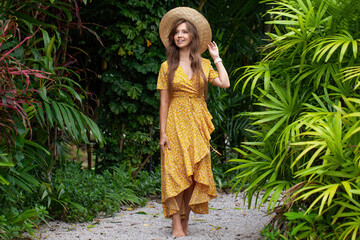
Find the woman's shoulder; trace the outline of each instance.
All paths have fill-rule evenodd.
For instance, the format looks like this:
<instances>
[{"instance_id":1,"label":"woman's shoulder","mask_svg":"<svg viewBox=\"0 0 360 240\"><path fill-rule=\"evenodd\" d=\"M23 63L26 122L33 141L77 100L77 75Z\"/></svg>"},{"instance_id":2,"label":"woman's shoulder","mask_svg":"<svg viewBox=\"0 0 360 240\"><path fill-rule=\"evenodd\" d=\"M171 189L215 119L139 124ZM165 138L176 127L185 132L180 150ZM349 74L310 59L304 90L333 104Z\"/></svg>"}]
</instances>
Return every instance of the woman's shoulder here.
<instances>
[{"instance_id":1,"label":"woman's shoulder","mask_svg":"<svg viewBox=\"0 0 360 240\"><path fill-rule=\"evenodd\" d=\"M202 58L202 63L205 64L210 64L210 60L206 58Z\"/></svg>"},{"instance_id":2,"label":"woman's shoulder","mask_svg":"<svg viewBox=\"0 0 360 240\"><path fill-rule=\"evenodd\" d=\"M211 64L210 60L205 58L202 58L202 66L205 67L209 67Z\"/></svg>"},{"instance_id":3,"label":"woman's shoulder","mask_svg":"<svg viewBox=\"0 0 360 240\"><path fill-rule=\"evenodd\" d=\"M162 61L161 68L163 68L167 69L168 68L168 64L166 59L163 63Z\"/></svg>"}]
</instances>

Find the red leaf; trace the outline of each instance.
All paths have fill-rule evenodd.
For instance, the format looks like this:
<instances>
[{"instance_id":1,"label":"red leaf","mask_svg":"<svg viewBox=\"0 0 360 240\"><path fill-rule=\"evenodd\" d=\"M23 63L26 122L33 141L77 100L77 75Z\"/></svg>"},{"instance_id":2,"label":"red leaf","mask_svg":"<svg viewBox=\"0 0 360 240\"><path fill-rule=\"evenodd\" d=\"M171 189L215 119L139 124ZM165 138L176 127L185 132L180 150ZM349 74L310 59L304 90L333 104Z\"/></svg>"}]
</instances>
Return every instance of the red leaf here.
<instances>
[{"instance_id":1,"label":"red leaf","mask_svg":"<svg viewBox=\"0 0 360 240\"><path fill-rule=\"evenodd\" d=\"M33 33L33 35L27 37L16 46L12 49L6 52L2 58L0 58L0 62L1 61L3 60L5 56L7 56L12 52L22 45L25 41L33 37L37 32L40 28L40 25L37 30Z\"/></svg>"}]
</instances>

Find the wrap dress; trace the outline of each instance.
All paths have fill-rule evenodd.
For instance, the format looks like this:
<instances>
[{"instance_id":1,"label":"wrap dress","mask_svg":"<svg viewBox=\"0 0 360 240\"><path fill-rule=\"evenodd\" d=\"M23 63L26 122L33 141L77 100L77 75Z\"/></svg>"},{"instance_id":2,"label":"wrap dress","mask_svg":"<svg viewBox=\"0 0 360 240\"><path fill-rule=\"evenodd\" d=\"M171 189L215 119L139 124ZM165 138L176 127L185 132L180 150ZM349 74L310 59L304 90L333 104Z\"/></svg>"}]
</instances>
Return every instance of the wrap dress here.
<instances>
[{"instance_id":1,"label":"wrap dress","mask_svg":"<svg viewBox=\"0 0 360 240\"><path fill-rule=\"evenodd\" d=\"M194 190L190 200L189 205L193 212L199 214L204 214L208 213L208 201L217 196L213 175L211 168L210 145L210 135L213 131L214 127L211 121L212 117L208 110L204 97L204 80L200 81L193 75L190 80L179 64L179 66L175 72L173 83L173 94L170 99L166 127L166 134L168 138L171 150L167 149L161 155L161 195L164 214L167 219L180 210L182 216L185 213L184 204L181 210L176 203L175 196L191 186L193 179L195 182ZM157 89L167 89L167 74L168 68L167 61L162 63L159 73L157 84ZM217 78L218 74L212 67L209 59L202 59L202 67L208 82L212 83L213 79Z\"/></svg>"}]
</instances>

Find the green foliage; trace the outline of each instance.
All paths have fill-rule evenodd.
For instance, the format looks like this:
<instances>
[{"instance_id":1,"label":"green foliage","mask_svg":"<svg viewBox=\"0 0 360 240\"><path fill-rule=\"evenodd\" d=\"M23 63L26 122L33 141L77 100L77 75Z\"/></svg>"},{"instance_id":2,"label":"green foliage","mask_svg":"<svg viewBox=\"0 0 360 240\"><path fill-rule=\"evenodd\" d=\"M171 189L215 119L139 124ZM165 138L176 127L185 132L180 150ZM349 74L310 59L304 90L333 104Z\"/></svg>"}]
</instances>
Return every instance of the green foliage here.
<instances>
[{"instance_id":1,"label":"green foliage","mask_svg":"<svg viewBox=\"0 0 360 240\"><path fill-rule=\"evenodd\" d=\"M358 239L360 235L359 230L359 146L360 139L359 128L359 77L358 73L359 57L358 48L360 44L358 22L360 5L354 1L283 0L278 2L267 1L272 7L268 12L272 18L268 23L273 25L273 31L269 33L270 41L263 49L263 60L255 65L242 68L246 70L238 80L238 84L244 81L242 91L250 88L250 92L257 100L257 110L244 114L252 119L254 141L244 143L236 150L241 154L241 158L230 160L239 164L231 170L240 170L232 187L244 191L250 201L254 194L261 200L256 203L263 204L270 199L269 210L277 214L271 223L278 228L284 237L300 239ZM283 195L283 202L277 207L278 201ZM354 8L349 10L349 3Z\"/></svg>"},{"instance_id":2,"label":"green foliage","mask_svg":"<svg viewBox=\"0 0 360 240\"><path fill-rule=\"evenodd\" d=\"M7 149L5 145L0 146L0 157L3 167L0 168L0 174L5 184L0 184L0 235L5 239L11 239L16 236L20 237L22 232L26 231L31 235L37 225L48 216L46 208L37 202L37 193L40 183L36 173L36 168L42 160L41 153L46 154L46 150L39 145L25 139L27 132L20 131L22 125L18 123L18 135L15 140L17 144L17 148Z\"/></svg>"},{"instance_id":3,"label":"green foliage","mask_svg":"<svg viewBox=\"0 0 360 240\"><path fill-rule=\"evenodd\" d=\"M322 216L318 216L314 213L307 214L303 212L288 212L283 214L289 222L288 228L292 231L286 234L291 238L296 239L324 239L326 235L329 231L332 231L332 227L325 221Z\"/></svg>"},{"instance_id":4,"label":"green foliage","mask_svg":"<svg viewBox=\"0 0 360 240\"><path fill-rule=\"evenodd\" d=\"M10 19L5 22L6 27L2 28L1 48L5 51L0 59L3 63L2 72L4 85L1 90L4 94L0 108L5 120L1 125L6 127L3 133L8 139L12 139L12 134L18 133L14 125L8 125L14 122L14 117L21 116L25 128L29 127L35 134L35 139L41 144L47 143L53 159L57 158L58 154L56 140L61 145L60 134L63 139L68 137L76 142L90 142L88 135L92 134L93 139L101 145L104 141L102 133L94 121L83 113L84 102L87 94L76 81L70 77L80 77L77 73L67 67L70 63L66 63L66 54L62 45L66 44L67 39L59 37L62 25L55 26L60 19L50 12L55 9L61 9L65 17L62 21L69 23L72 19L71 14L64 6L71 6L67 2L55 1L45 4L42 9L35 8L34 1L23 1L21 8L15 3L3 5L4 17ZM37 15L31 12L32 6L42 13ZM49 22L43 24L36 17ZM10 37L14 32L19 32L12 38Z\"/></svg>"},{"instance_id":5,"label":"green foliage","mask_svg":"<svg viewBox=\"0 0 360 240\"><path fill-rule=\"evenodd\" d=\"M18 213L14 216L10 216L6 214L0 215L0 239L14 239L15 237L22 238L22 233L25 232L29 233L32 236L36 228L40 222L45 220L45 218L48 214L44 206L35 206L35 208L31 209L24 210Z\"/></svg>"},{"instance_id":6,"label":"green foliage","mask_svg":"<svg viewBox=\"0 0 360 240\"><path fill-rule=\"evenodd\" d=\"M141 171L136 179L133 178L132 180L137 188L134 189L136 193L140 198L156 196L160 196L161 190L161 170L160 166L158 166L150 173L147 171Z\"/></svg>"},{"instance_id":7,"label":"green foliage","mask_svg":"<svg viewBox=\"0 0 360 240\"><path fill-rule=\"evenodd\" d=\"M202 2L200 9L208 20L213 30L213 39L218 43L219 51L230 77L231 86L234 86L237 78L240 72L235 70L240 66L251 64L259 59L258 52L258 48L263 43L265 27L262 17L266 9L266 5L260 3L256 0L229 0L225 1L213 0ZM207 102L209 110L213 117L213 122L216 130L212 133L212 144L223 156L219 164L224 164L225 161L234 157L238 153L232 150L233 147L238 147L243 140L252 139L252 135L245 131L246 128L251 128L248 116L237 117L240 112L251 111L252 107L252 99L248 93L239 94L231 88L229 89L223 89L209 85L209 98ZM203 57L210 58L206 51Z\"/></svg>"},{"instance_id":8,"label":"green foliage","mask_svg":"<svg viewBox=\"0 0 360 240\"><path fill-rule=\"evenodd\" d=\"M105 148L98 151L99 158L102 158L102 165L110 164L109 161L114 163L122 161L126 161L130 164L135 167L139 166L147 157L153 155L159 148L157 143L153 137L155 131L153 126L158 120L153 110L158 103L158 99L153 96L147 100L144 97L145 92L143 85L130 83L131 81L121 80L122 75L116 72L108 72L103 74L104 82L108 82L112 85L111 89L118 92L118 97L108 96L107 97L102 108L98 123L106 129L105 135L109 141ZM105 95L112 94L110 90Z\"/></svg>"},{"instance_id":9,"label":"green foliage","mask_svg":"<svg viewBox=\"0 0 360 240\"><path fill-rule=\"evenodd\" d=\"M268 225L264 227L261 232L261 236L263 236L265 240L273 240L286 239L286 238L282 236L279 229L275 229ZM289 240L293 240L295 238L289 238Z\"/></svg>"},{"instance_id":10,"label":"green foliage","mask_svg":"<svg viewBox=\"0 0 360 240\"><path fill-rule=\"evenodd\" d=\"M140 197L160 194L160 171L158 166L151 174L140 170L149 162L156 166L159 162L157 137L159 95L156 90L157 73L161 62L165 60L165 52L158 35L158 24L165 11L177 6L189 6L200 9L209 20L214 30L214 38L218 43L229 72L240 62L245 64L256 59L256 46L261 42L263 26L260 19L261 12L258 1L202 1L173 0L169 1L84 1L53 0L40 2L34 0L12 1L1 0L0 5L1 17L0 60L3 64L0 68L0 159L0 229L9 233L8 237L16 236L22 231L30 231L46 213L40 203L55 217L70 220L89 220L100 212L110 213L116 211L121 204L141 203ZM226 155L213 162L220 164L235 154L230 148L237 145L244 137L251 138L250 134L242 130L250 122L248 117L236 118L238 108L249 109L248 95L240 96L232 92L210 87L209 108L213 115L216 131L213 135L213 144ZM101 176L89 171L83 171L76 167L72 170L66 163L68 144L77 144L81 142L92 144L96 150L97 168L101 170ZM222 174L227 164L214 169L214 174L219 188L228 188L230 176ZM104 148L98 149L106 141Z\"/></svg>"},{"instance_id":11,"label":"green foliage","mask_svg":"<svg viewBox=\"0 0 360 240\"><path fill-rule=\"evenodd\" d=\"M67 50L68 36L67 31L72 25L73 17L79 6L70 1L41 1L26 0L24 1L0 1L0 51L0 94L1 98L0 111L0 216L1 235L8 239L18 236L24 231L31 233L37 225L47 214L47 210L40 203L40 191L41 187L51 182L52 171L57 159L64 158L63 146L71 142L90 142L89 136L101 145L104 141L102 133L93 120L83 113L86 108L88 94L73 78L79 80L79 74L70 67L73 57L69 57ZM55 187L61 193L61 185Z\"/></svg>"},{"instance_id":12,"label":"green foliage","mask_svg":"<svg viewBox=\"0 0 360 240\"><path fill-rule=\"evenodd\" d=\"M157 74L161 63L165 60L165 50L158 35L158 25L161 18L166 11L177 6L189 6L199 9L209 20L214 32L214 38L218 43L219 48L229 73L234 69L234 63L252 61L256 54L256 47L263 37L263 26L260 18L261 12L266 6L255 1L229 1L225 4L220 1L132 1L126 2L102 1L87 5L82 14L82 20L91 23L97 18L96 31L104 43L104 47L100 45L94 37L90 37L85 40L79 40L79 47L87 51L92 58L85 57L87 65L99 73L98 78L94 78L89 86L99 97L100 105L96 112L99 124L104 131L107 144L104 149L99 149L96 153L101 160L99 168L111 166L121 161L125 161L134 166L141 166L151 154L155 162L159 162L159 148L157 142L159 95L156 89ZM238 113L235 108L248 109L250 105L248 95L240 96L232 92L210 87L209 109L213 116L216 129L213 135L213 143L224 155L224 159L230 159L231 146L237 146L243 137L252 137L241 129L249 123L248 118L239 119L235 117ZM95 45L99 48L88 48Z\"/></svg>"},{"instance_id":13,"label":"green foliage","mask_svg":"<svg viewBox=\"0 0 360 240\"><path fill-rule=\"evenodd\" d=\"M90 221L100 213L110 214L119 210L122 205L127 204L139 204L140 200L136 195L134 191L136 186L131 180L131 170L126 170L124 165L104 171L103 174L96 174L90 170L82 170L80 164L70 162L56 172L53 181L53 186L57 186L52 190L51 201L56 200L49 208L50 213L57 218L61 218L68 221ZM59 192L59 185L61 188ZM45 198L43 199L49 201Z\"/></svg>"},{"instance_id":14,"label":"green foliage","mask_svg":"<svg viewBox=\"0 0 360 240\"><path fill-rule=\"evenodd\" d=\"M232 184L232 180L238 173L238 171L234 171L230 173L226 173L227 170L235 166L236 166L236 164L228 162L222 163L222 159L214 154L213 153L212 162L212 168L215 184L217 189L221 191L223 190L224 191L228 192L230 189Z\"/></svg>"},{"instance_id":15,"label":"green foliage","mask_svg":"<svg viewBox=\"0 0 360 240\"><path fill-rule=\"evenodd\" d=\"M90 38L86 41L80 41L79 46L86 49L92 57L89 66L101 75L94 79L94 84L89 86L99 97L100 105L97 110L98 122L104 131L105 137L108 142L103 149L99 149L96 153L101 161L99 168L107 168L121 162L126 162L134 167L138 167L151 156L155 154L159 149L155 136L155 126L158 126L158 114L159 96L156 90L157 75L160 64L164 59L164 49L158 36L158 25L162 16L166 11L167 3L155 1L131 1L127 2L115 1L95 1L87 6L82 12L84 21L92 22L95 18L100 25L95 26L95 30L100 37L105 47L101 47L95 38ZM100 48L86 48L98 44Z\"/></svg>"},{"instance_id":16,"label":"green foliage","mask_svg":"<svg viewBox=\"0 0 360 240\"><path fill-rule=\"evenodd\" d=\"M150 174L144 171L140 172L137 178L133 178L133 173L136 169L128 167L124 164L118 166L114 166L107 170L105 170L100 174L95 174L93 170L81 169L81 163L71 162L67 162L64 166L56 171L51 184L43 184L41 188L43 204L48 206L49 212L54 218L59 218L68 221L79 221L77 222L90 221L100 214L104 214L108 215L120 210L123 205L137 205L146 202L146 197L151 196L159 195L160 191L160 167Z\"/></svg>"}]
</instances>

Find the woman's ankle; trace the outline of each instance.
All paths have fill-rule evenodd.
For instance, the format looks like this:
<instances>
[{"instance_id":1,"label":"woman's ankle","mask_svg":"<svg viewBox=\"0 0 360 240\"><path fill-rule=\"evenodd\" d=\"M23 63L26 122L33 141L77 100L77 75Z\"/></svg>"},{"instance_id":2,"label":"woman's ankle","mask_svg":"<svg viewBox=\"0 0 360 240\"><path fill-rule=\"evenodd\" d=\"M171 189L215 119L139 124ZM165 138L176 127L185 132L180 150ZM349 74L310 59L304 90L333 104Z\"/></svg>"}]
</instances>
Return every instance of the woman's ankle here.
<instances>
[{"instance_id":1,"label":"woman's ankle","mask_svg":"<svg viewBox=\"0 0 360 240\"><path fill-rule=\"evenodd\" d=\"M180 215L181 214L175 214L177 215L173 215L172 220L172 233L173 237L184 237L185 235L184 230L183 232L182 221Z\"/></svg>"},{"instance_id":2,"label":"woman's ankle","mask_svg":"<svg viewBox=\"0 0 360 240\"><path fill-rule=\"evenodd\" d=\"M183 218L185 219L181 219L181 223L184 234L187 236L189 235L188 227L188 223L189 219L187 218Z\"/></svg>"},{"instance_id":3,"label":"woman's ankle","mask_svg":"<svg viewBox=\"0 0 360 240\"><path fill-rule=\"evenodd\" d=\"M172 233L173 237L184 237L185 235L184 231L183 230L182 222L181 221L179 222L177 221L173 221L172 224Z\"/></svg>"}]
</instances>

